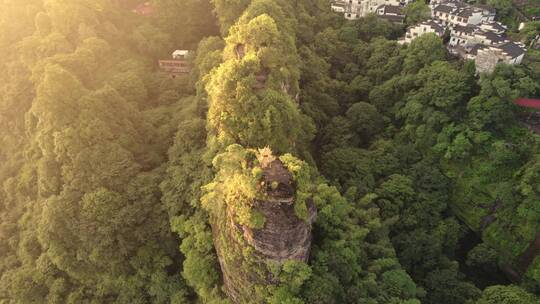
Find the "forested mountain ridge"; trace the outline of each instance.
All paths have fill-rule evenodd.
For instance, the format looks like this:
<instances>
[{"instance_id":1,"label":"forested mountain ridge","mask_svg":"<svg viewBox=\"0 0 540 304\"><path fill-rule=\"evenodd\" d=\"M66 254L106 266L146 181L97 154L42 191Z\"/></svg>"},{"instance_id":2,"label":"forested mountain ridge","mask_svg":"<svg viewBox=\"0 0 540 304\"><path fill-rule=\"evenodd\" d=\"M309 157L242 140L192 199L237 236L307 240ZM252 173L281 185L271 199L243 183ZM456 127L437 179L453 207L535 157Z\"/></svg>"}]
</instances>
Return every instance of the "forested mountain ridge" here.
<instances>
[{"instance_id":1,"label":"forested mountain ridge","mask_svg":"<svg viewBox=\"0 0 540 304\"><path fill-rule=\"evenodd\" d=\"M439 38L425 34L406 47L393 41L403 29L371 16L349 23L330 12L327 1L241 0L188 1L153 0L154 16L138 16L130 11L139 1L3 0L0 15L1 90L0 111L0 183L0 303L538 303L540 258L533 256L523 268L523 254L536 237L539 226L539 136L523 127L517 118L524 111L511 104L516 97L539 96L538 52L531 50L524 66L499 66L492 75L474 75L474 65L451 60ZM156 62L178 47L195 50L192 74L173 78L158 71ZM289 231L288 243L271 236ZM484 242L470 240L476 233ZM500 269L509 271L512 283Z\"/></svg>"}]
</instances>

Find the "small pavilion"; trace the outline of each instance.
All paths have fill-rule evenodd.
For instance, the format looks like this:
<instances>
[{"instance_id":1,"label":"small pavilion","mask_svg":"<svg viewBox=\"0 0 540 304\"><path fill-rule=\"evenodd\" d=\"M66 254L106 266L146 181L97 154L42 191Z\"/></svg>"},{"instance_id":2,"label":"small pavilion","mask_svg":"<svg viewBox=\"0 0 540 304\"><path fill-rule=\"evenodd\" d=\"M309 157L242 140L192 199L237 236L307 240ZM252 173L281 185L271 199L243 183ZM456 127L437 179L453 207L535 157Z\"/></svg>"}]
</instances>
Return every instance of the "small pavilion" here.
<instances>
[{"instance_id":1,"label":"small pavilion","mask_svg":"<svg viewBox=\"0 0 540 304\"><path fill-rule=\"evenodd\" d=\"M522 117L522 122L531 130L537 133L540 133L540 99L520 98L514 100L514 104L515 104L528 110Z\"/></svg>"}]
</instances>

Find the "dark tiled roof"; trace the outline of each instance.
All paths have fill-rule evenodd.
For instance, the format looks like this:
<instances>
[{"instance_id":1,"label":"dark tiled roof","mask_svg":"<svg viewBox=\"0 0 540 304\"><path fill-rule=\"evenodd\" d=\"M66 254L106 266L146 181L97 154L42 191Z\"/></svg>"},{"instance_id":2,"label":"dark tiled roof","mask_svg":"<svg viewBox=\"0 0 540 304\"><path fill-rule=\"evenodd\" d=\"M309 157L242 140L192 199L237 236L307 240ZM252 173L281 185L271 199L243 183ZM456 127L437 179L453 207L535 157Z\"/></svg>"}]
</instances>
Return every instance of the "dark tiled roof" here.
<instances>
[{"instance_id":1,"label":"dark tiled roof","mask_svg":"<svg viewBox=\"0 0 540 304\"><path fill-rule=\"evenodd\" d=\"M434 8L434 11L448 13L452 12L454 9L453 7L446 5L442 4L437 6Z\"/></svg>"},{"instance_id":2,"label":"dark tiled roof","mask_svg":"<svg viewBox=\"0 0 540 304\"><path fill-rule=\"evenodd\" d=\"M495 8L491 7L493 6L487 5L479 4L474 6L477 7L483 10L484 11L486 11L490 13L491 14L495 14L496 12Z\"/></svg>"},{"instance_id":3,"label":"dark tiled roof","mask_svg":"<svg viewBox=\"0 0 540 304\"><path fill-rule=\"evenodd\" d=\"M469 54L476 55L477 55L478 50L487 48L487 46L480 44L475 44L474 47L473 45L469 51Z\"/></svg>"},{"instance_id":4,"label":"dark tiled roof","mask_svg":"<svg viewBox=\"0 0 540 304\"><path fill-rule=\"evenodd\" d=\"M491 23L486 23L493 28L498 31L506 31L507 28L500 23L498 22L489 22Z\"/></svg>"},{"instance_id":5,"label":"dark tiled roof","mask_svg":"<svg viewBox=\"0 0 540 304\"><path fill-rule=\"evenodd\" d=\"M384 9L385 14L389 14L400 15L404 14L402 12L402 8L399 6L386 5L385 4Z\"/></svg>"},{"instance_id":6,"label":"dark tiled roof","mask_svg":"<svg viewBox=\"0 0 540 304\"><path fill-rule=\"evenodd\" d=\"M443 34L445 30L443 26L439 24L432 20L430 20L423 23L426 25L428 25L432 27L437 32L441 34Z\"/></svg>"},{"instance_id":7,"label":"dark tiled roof","mask_svg":"<svg viewBox=\"0 0 540 304\"><path fill-rule=\"evenodd\" d=\"M525 53L525 49L513 42L509 42L504 44L499 47L501 49L506 53L513 58L519 57L521 55Z\"/></svg>"},{"instance_id":8,"label":"dark tiled roof","mask_svg":"<svg viewBox=\"0 0 540 304\"><path fill-rule=\"evenodd\" d=\"M461 17L468 17L472 16L472 15L474 11L472 8L466 8L464 9L459 11L457 15Z\"/></svg>"},{"instance_id":9,"label":"dark tiled roof","mask_svg":"<svg viewBox=\"0 0 540 304\"><path fill-rule=\"evenodd\" d=\"M493 32L487 31L485 32L483 32L482 35L494 43L500 43L505 41L506 39L506 37L497 34Z\"/></svg>"},{"instance_id":10,"label":"dark tiled roof","mask_svg":"<svg viewBox=\"0 0 540 304\"><path fill-rule=\"evenodd\" d=\"M453 27L453 31L456 32L462 32L466 33L471 34L476 30L479 29L475 26L468 25L466 26L456 25Z\"/></svg>"},{"instance_id":11,"label":"dark tiled roof","mask_svg":"<svg viewBox=\"0 0 540 304\"><path fill-rule=\"evenodd\" d=\"M471 7L467 4L459 1L455 2L452 4L455 5L456 8L461 9L465 9Z\"/></svg>"},{"instance_id":12,"label":"dark tiled roof","mask_svg":"<svg viewBox=\"0 0 540 304\"><path fill-rule=\"evenodd\" d=\"M459 2L462 0L441 0L443 1L438 1L439 4L451 4L451 5L457 2ZM433 1L432 1L430 2L435 2Z\"/></svg>"}]
</instances>

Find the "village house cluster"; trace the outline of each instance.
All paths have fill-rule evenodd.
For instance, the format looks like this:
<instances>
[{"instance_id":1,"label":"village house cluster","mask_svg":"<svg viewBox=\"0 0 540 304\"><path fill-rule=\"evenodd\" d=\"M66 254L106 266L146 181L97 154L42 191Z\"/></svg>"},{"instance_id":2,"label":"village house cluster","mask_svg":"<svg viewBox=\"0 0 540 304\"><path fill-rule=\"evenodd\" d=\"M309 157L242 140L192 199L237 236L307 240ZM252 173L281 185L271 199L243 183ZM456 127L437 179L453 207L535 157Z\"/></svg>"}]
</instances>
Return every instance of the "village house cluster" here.
<instances>
[{"instance_id":1,"label":"village house cluster","mask_svg":"<svg viewBox=\"0 0 540 304\"><path fill-rule=\"evenodd\" d=\"M507 64L520 64L526 52L525 46L520 43L510 40L506 35L507 28L499 22L495 21L496 13L495 9L486 5L471 5L458 0L432 0L430 4L431 12L431 19L409 27L404 37L397 42L402 43L409 43L416 38L427 33L433 33L440 37L449 34L448 49L451 53L465 59L475 60L478 72L492 72L497 63L503 62ZM331 5L332 10L339 13L343 13L345 18L352 20L365 16L370 13L376 14L381 18L386 19L394 23L403 23L405 19L402 8L414 0L334 0Z\"/></svg>"},{"instance_id":2,"label":"village house cluster","mask_svg":"<svg viewBox=\"0 0 540 304\"><path fill-rule=\"evenodd\" d=\"M492 72L497 64L501 62L508 64L520 64L526 52L525 46L520 43L510 40L506 35L507 28L500 23L495 21L496 11L491 7L484 5L470 5L456 0L435 0L430 3L432 18L408 28L405 37L398 42L403 43L409 43L414 39L426 33L433 33L442 38L447 30L450 36L447 47L450 52L464 59L475 60L477 72Z\"/></svg>"},{"instance_id":3,"label":"village house cluster","mask_svg":"<svg viewBox=\"0 0 540 304\"><path fill-rule=\"evenodd\" d=\"M332 10L339 13L343 13L346 19L353 20L363 17L370 13L374 13L394 23L403 23L405 16L402 12L402 7L414 0L336 0L331 3Z\"/></svg>"}]
</instances>

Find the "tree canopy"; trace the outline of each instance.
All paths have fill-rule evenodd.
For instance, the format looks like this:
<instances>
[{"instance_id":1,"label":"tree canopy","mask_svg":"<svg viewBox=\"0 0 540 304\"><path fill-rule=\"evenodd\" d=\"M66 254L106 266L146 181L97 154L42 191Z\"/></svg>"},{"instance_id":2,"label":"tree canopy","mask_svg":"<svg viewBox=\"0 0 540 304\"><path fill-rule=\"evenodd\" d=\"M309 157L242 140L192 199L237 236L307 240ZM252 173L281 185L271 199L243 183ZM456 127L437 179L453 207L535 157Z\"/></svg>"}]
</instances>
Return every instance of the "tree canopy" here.
<instances>
[{"instance_id":1,"label":"tree canopy","mask_svg":"<svg viewBox=\"0 0 540 304\"><path fill-rule=\"evenodd\" d=\"M438 36L426 33L407 46L396 43L404 28L372 15L351 22L332 12L326 0L152 0L148 15L131 11L142 2L133 0L3 0L0 14L0 303L7 303L280 303L461 304L538 303L540 288L539 230L540 226L540 137L530 125L535 111L519 108L511 102L519 97L539 98L539 51L529 50L521 66L498 65L492 74L475 75L474 63L454 60ZM285 242L287 230L272 245L306 249L302 258L273 259L253 241L269 227L293 224L305 230L307 248ZM186 62L191 72L173 77L159 69L158 60L169 59L175 49L191 50ZM488 0L504 23L513 24L518 11L509 0ZM406 6L408 24L424 21L430 8L421 0ZM261 211L277 201L291 212L276 220ZM530 44L538 32L537 23L530 21L517 37ZM275 182L265 183L273 171Z\"/></svg>"}]
</instances>

